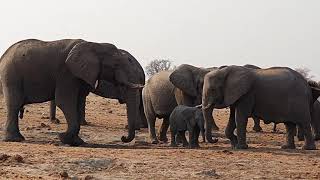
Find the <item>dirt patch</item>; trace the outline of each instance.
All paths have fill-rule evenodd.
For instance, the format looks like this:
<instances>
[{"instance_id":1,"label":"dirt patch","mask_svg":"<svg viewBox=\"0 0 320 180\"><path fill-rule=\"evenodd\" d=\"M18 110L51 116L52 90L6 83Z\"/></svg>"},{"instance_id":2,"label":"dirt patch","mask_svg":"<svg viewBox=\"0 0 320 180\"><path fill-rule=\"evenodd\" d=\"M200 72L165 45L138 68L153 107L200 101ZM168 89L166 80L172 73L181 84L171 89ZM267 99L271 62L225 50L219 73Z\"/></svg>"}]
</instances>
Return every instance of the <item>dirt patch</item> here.
<instances>
[{"instance_id":1,"label":"dirt patch","mask_svg":"<svg viewBox=\"0 0 320 180\"><path fill-rule=\"evenodd\" d=\"M172 148L169 144L163 143L156 145L148 143L149 139L148 130L144 129L137 131L136 138L133 142L126 144L121 142L120 137L126 134L126 116L125 105L121 105L113 100L101 98L94 95L89 95L87 103L87 120L91 125L81 127L80 136L88 143L82 147L72 147L61 144L57 136L59 132L66 131L66 123L63 115L59 109L57 117L62 123L58 125L50 123L47 118L49 114L49 103L44 103L27 106L23 119L19 121L21 132L26 138L25 142L18 143L0 142L0 177L4 179L59 179L63 178L70 179L178 179L320 179L320 150L308 151L300 150L304 142L296 142L297 150L281 150L280 147L285 140L284 127L280 124L276 133L272 133L272 125L262 125L263 132L255 133L252 129L253 121L249 120L247 137L249 146L249 150L231 150L230 141L224 137L224 130L229 114L228 110L220 110L214 113L215 118L221 130L214 133L219 139L217 144L200 143L201 149L186 149L182 147ZM5 123L6 111L2 98L0 98L0 108L1 138L3 138L3 127ZM158 130L161 120L157 120L157 128ZM317 145L320 149L319 142Z\"/></svg>"}]
</instances>

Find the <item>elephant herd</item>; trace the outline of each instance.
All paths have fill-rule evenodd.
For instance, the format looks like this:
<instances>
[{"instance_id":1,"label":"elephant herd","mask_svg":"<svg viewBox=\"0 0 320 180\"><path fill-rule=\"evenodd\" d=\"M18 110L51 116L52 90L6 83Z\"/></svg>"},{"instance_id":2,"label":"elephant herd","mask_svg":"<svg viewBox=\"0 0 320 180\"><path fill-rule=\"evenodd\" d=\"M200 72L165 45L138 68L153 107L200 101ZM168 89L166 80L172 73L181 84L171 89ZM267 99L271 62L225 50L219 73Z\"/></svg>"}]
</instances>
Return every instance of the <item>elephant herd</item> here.
<instances>
[{"instance_id":1,"label":"elephant herd","mask_svg":"<svg viewBox=\"0 0 320 180\"><path fill-rule=\"evenodd\" d=\"M77 39L66 39L54 41L44 41L33 39L19 41L9 47L0 59L0 79L7 110L7 120L5 126L4 141L23 141L24 137L20 134L18 116L23 117L24 105L43 102L51 101L50 112L50 119L55 122L59 122L55 117L55 110L57 105L62 111L68 124L66 132L58 134L62 143L77 146L83 144L83 140L79 137L80 125L86 125L85 112L86 96L91 92L103 97L115 99L126 104L128 127L128 134L120 139L124 142L131 142L135 137L135 129L148 127L151 143L156 144L160 141L168 142L167 131L171 126L171 145L176 145L176 139L181 139L184 145L188 143L185 138L184 131L189 131L189 147L198 147L198 140L199 132L203 132L203 139L213 144L219 140L212 135L212 131L219 129L212 115L214 109L230 107L230 114L225 133L233 148L242 149L248 148L246 140L246 130L248 118L253 117L255 131L261 131L260 120L266 123L284 123L287 131L286 142L281 148L290 149L295 149L294 137L298 128L299 139L304 141L303 149L311 150L316 149L315 140L320 139L320 104L317 99L320 95L320 85L312 81L308 81L299 73L287 67L273 67L264 69L251 65L237 66L233 65L207 68L201 68L186 64L181 65L174 70L159 72L145 81L144 71L138 61L128 52L108 43L98 43ZM158 137L155 128L156 118L162 118L163 120Z\"/></svg>"}]
</instances>

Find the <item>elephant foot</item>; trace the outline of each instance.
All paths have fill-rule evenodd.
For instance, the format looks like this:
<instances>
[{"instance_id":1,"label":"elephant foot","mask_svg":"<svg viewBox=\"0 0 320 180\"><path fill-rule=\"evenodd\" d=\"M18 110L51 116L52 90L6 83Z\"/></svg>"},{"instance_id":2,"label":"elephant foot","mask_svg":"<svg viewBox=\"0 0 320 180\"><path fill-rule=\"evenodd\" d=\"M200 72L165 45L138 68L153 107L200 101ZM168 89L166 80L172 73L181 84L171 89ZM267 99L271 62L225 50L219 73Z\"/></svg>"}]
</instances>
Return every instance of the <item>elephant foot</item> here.
<instances>
[{"instance_id":1,"label":"elephant foot","mask_svg":"<svg viewBox=\"0 0 320 180\"><path fill-rule=\"evenodd\" d=\"M262 130L263 129L259 126L254 126L253 129L255 132L261 132Z\"/></svg>"},{"instance_id":2,"label":"elephant foot","mask_svg":"<svg viewBox=\"0 0 320 180\"><path fill-rule=\"evenodd\" d=\"M50 122L54 124L60 124L60 120L56 118L52 119L50 119Z\"/></svg>"},{"instance_id":3,"label":"elephant foot","mask_svg":"<svg viewBox=\"0 0 320 180\"><path fill-rule=\"evenodd\" d=\"M151 144L158 144L160 142L156 139L151 139Z\"/></svg>"},{"instance_id":4,"label":"elephant foot","mask_svg":"<svg viewBox=\"0 0 320 180\"><path fill-rule=\"evenodd\" d=\"M248 149L248 145L246 144L239 144L239 143L235 145L235 149Z\"/></svg>"},{"instance_id":5,"label":"elephant foot","mask_svg":"<svg viewBox=\"0 0 320 180\"><path fill-rule=\"evenodd\" d=\"M189 147L189 143L185 142L184 144L183 142L183 147Z\"/></svg>"},{"instance_id":6,"label":"elephant foot","mask_svg":"<svg viewBox=\"0 0 320 180\"><path fill-rule=\"evenodd\" d=\"M60 141L64 144L67 144L71 146L78 146L84 143L84 141L77 135L72 135L65 133L60 133L59 136Z\"/></svg>"},{"instance_id":7,"label":"elephant foot","mask_svg":"<svg viewBox=\"0 0 320 180\"><path fill-rule=\"evenodd\" d=\"M173 147L177 147L177 144L175 142L171 142L170 146Z\"/></svg>"},{"instance_id":8,"label":"elephant foot","mask_svg":"<svg viewBox=\"0 0 320 180\"><path fill-rule=\"evenodd\" d=\"M166 136L162 137L160 135L159 140L166 143L167 141L168 143L168 138Z\"/></svg>"},{"instance_id":9,"label":"elephant foot","mask_svg":"<svg viewBox=\"0 0 320 180\"><path fill-rule=\"evenodd\" d=\"M199 144L190 144L189 147L191 149L200 148Z\"/></svg>"},{"instance_id":10,"label":"elephant foot","mask_svg":"<svg viewBox=\"0 0 320 180\"><path fill-rule=\"evenodd\" d=\"M183 141L180 135L179 134L176 138L177 145L178 144L184 143L183 142Z\"/></svg>"},{"instance_id":11,"label":"elephant foot","mask_svg":"<svg viewBox=\"0 0 320 180\"><path fill-rule=\"evenodd\" d=\"M281 149L296 149L295 145L293 144L285 144L281 146Z\"/></svg>"},{"instance_id":12,"label":"elephant foot","mask_svg":"<svg viewBox=\"0 0 320 180\"><path fill-rule=\"evenodd\" d=\"M301 148L304 150L316 150L316 146L313 142L312 144L306 145L305 145Z\"/></svg>"},{"instance_id":13,"label":"elephant foot","mask_svg":"<svg viewBox=\"0 0 320 180\"><path fill-rule=\"evenodd\" d=\"M20 132L15 132L17 133L6 133L5 137L4 137L3 141L8 142L20 142L25 140L25 139L21 134Z\"/></svg>"},{"instance_id":14,"label":"elephant foot","mask_svg":"<svg viewBox=\"0 0 320 180\"><path fill-rule=\"evenodd\" d=\"M315 142L316 141L320 140L320 134L316 134L314 137Z\"/></svg>"},{"instance_id":15,"label":"elephant foot","mask_svg":"<svg viewBox=\"0 0 320 180\"><path fill-rule=\"evenodd\" d=\"M212 139L208 139L206 140L210 143L217 143L218 142L218 138L210 138Z\"/></svg>"}]
</instances>

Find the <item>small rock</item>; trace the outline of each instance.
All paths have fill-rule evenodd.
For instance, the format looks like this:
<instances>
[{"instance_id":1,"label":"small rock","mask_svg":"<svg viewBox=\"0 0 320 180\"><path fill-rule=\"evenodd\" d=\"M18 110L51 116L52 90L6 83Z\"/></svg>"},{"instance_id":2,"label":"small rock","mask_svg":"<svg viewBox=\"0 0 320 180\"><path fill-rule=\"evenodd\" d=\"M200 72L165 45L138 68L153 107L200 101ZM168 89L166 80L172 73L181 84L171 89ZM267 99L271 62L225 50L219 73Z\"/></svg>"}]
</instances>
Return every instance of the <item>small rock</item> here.
<instances>
[{"instance_id":1,"label":"small rock","mask_svg":"<svg viewBox=\"0 0 320 180\"><path fill-rule=\"evenodd\" d=\"M228 150L223 150L222 152L226 154L232 154L234 153Z\"/></svg>"},{"instance_id":2,"label":"small rock","mask_svg":"<svg viewBox=\"0 0 320 180\"><path fill-rule=\"evenodd\" d=\"M84 180L90 180L94 179L94 177L90 175L86 175L84 178Z\"/></svg>"},{"instance_id":3,"label":"small rock","mask_svg":"<svg viewBox=\"0 0 320 180\"><path fill-rule=\"evenodd\" d=\"M112 113L114 111L110 110L109 109L108 113Z\"/></svg>"},{"instance_id":4,"label":"small rock","mask_svg":"<svg viewBox=\"0 0 320 180\"><path fill-rule=\"evenodd\" d=\"M0 161L6 161L10 156L6 154L0 154Z\"/></svg>"},{"instance_id":5,"label":"small rock","mask_svg":"<svg viewBox=\"0 0 320 180\"><path fill-rule=\"evenodd\" d=\"M26 131L31 130L33 129L30 127L26 127L25 130L28 130Z\"/></svg>"},{"instance_id":6,"label":"small rock","mask_svg":"<svg viewBox=\"0 0 320 180\"><path fill-rule=\"evenodd\" d=\"M68 178L69 176L67 172L65 171L64 171L60 173L60 177L63 178Z\"/></svg>"},{"instance_id":7,"label":"small rock","mask_svg":"<svg viewBox=\"0 0 320 180\"><path fill-rule=\"evenodd\" d=\"M23 163L24 161L23 157L20 155L17 154L15 155L11 158L15 161L19 163Z\"/></svg>"},{"instance_id":8,"label":"small rock","mask_svg":"<svg viewBox=\"0 0 320 180\"><path fill-rule=\"evenodd\" d=\"M216 171L217 170L211 169L209 170L205 170L198 173L196 174L198 175L202 175L212 177L217 177L221 176L217 174Z\"/></svg>"}]
</instances>

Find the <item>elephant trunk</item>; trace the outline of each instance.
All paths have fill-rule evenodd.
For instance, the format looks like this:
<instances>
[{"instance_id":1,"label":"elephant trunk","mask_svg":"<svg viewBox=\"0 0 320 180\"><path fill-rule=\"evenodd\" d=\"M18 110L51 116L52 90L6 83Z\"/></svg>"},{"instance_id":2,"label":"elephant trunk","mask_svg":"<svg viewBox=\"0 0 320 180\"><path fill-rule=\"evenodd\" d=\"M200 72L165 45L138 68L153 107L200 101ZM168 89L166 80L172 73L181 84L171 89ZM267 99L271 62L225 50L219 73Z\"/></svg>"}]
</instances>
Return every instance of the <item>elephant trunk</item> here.
<instances>
[{"instance_id":1,"label":"elephant trunk","mask_svg":"<svg viewBox=\"0 0 320 180\"><path fill-rule=\"evenodd\" d=\"M213 100L211 96L204 95L202 101L202 110L205 121L205 130L206 138L208 142L213 143L217 142L217 139L213 139L211 134L212 128L215 130L219 130L219 129L214 120L212 115L213 109Z\"/></svg>"},{"instance_id":2,"label":"elephant trunk","mask_svg":"<svg viewBox=\"0 0 320 180\"><path fill-rule=\"evenodd\" d=\"M128 136L122 136L121 140L125 143L131 142L135 137L135 126L136 120L138 117L140 101L139 92L138 94L139 90L137 89L128 89L127 94L127 103L126 101L127 111L128 129Z\"/></svg>"}]
</instances>

